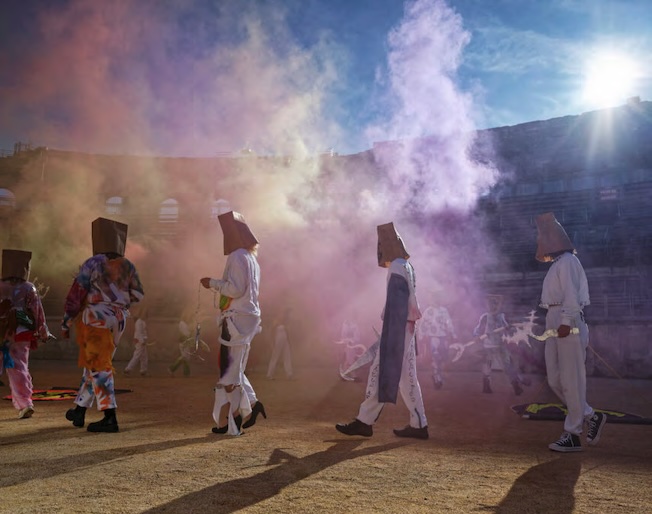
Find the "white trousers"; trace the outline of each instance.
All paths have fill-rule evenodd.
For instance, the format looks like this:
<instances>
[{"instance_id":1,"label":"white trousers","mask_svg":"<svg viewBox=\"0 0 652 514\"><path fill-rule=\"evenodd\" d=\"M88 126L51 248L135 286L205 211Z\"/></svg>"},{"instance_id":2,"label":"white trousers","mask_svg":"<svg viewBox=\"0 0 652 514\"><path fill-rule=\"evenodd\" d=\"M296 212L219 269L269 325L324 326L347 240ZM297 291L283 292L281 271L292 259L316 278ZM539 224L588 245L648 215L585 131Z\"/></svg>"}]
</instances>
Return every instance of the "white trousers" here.
<instances>
[{"instance_id":1,"label":"white trousers","mask_svg":"<svg viewBox=\"0 0 652 514\"><path fill-rule=\"evenodd\" d=\"M246 365L248 360L250 344L255 335L259 332L260 318L252 316L242 316L238 318L229 319L228 324L231 340L227 342L220 339L221 344L228 343L228 366L224 373L217 382L215 389L215 399L213 411L213 418L219 427L221 410L224 405L229 404L228 421L228 435L238 435L242 432L236 427L234 415L238 411L244 420L252 411L252 406L257 400L253 387L245 374ZM227 386L234 389L228 393Z\"/></svg>"},{"instance_id":2,"label":"white trousers","mask_svg":"<svg viewBox=\"0 0 652 514\"><path fill-rule=\"evenodd\" d=\"M442 337L432 336L430 338L430 348L433 377L436 381L442 381L442 366L445 359L446 352L448 351L447 344L447 339Z\"/></svg>"},{"instance_id":3,"label":"white trousers","mask_svg":"<svg viewBox=\"0 0 652 514\"><path fill-rule=\"evenodd\" d=\"M147 345L146 340L135 340L134 352L132 357L125 369L128 372L133 371L139 364L139 369L141 373L147 372L148 366L148 356Z\"/></svg>"},{"instance_id":4,"label":"white trousers","mask_svg":"<svg viewBox=\"0 0 652 514\"><path fill-rule=\"evenodd\" d=\"M284 369L286 376L290 379L293 375L293 371L290 345L285 328L279 327L276 331L273 349L267 372L267 378L273 378L274 373L279 359L282 355Z\"/></svg>"},{"instance_id":5,"label":"white trousers","mask_svg":"<svg viewBox=\"0 0 652 514\"><path fill-rule=\"evenodd\" d=\"M427 427L427 423L421 390L417 376L415 347L414 340L413 324L408 324L409 329L406 329L405 346L399 388L400 395L410 414L410 426L417 428ZM378 401L379 373L380 350L376 355L370 368L365 399L360 406L357 419L366 424L373 425L377 420L385 404Z\"/></svg>"},{"instance_id":6,"label":"white trousers","mask_svg":"<svg viewBox=\"0 0 652 514\"><path fill-rule=\"evenodd\" d=\"M545 344L545 358L548 383L553 391L567 407L568 412L564 422L564 431L577 435L582 433L584 419L592 416L594 412L592 407L586 402L586 350L588 346L589 336L588 328L582 318L574 320L573 325L581 330L579 334L571 334L564 338L549 338ZM546 329L552 328L557 329L561 320L561 308L552 306L548 311L546 319Z\"/></svg>"}]
</instances>

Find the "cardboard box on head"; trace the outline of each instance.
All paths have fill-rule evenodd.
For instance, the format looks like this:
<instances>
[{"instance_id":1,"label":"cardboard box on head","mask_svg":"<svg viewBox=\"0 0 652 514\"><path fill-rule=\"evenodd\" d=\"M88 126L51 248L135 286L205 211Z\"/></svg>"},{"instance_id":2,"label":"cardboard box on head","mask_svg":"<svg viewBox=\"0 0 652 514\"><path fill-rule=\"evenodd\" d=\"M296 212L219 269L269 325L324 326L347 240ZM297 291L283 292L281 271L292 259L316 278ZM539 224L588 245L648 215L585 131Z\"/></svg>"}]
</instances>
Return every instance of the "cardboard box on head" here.
<instances>
[{"instance_id":1,"label":"cardboard box on head","mask_svg":"<svg viewBox=\"0 0 652 514\"><path fill-rule=\"evenodd\" d=\"M93 255L114 253L124 257L127 238L128 225L112 220L104 218L98 218L92 222L92 233Z\"/></svg>"},{"instance_id":2,"label":"cardboard box on head","mask_svg":"<svg viewBox=\"0 0 652 514\"><path fill-rule=\"evenodd\" d=\"M552 212L547 212L536 217L536 224L538 229L536 259L541 262L548 262L553 259L549 255L564 251L576 251L565 230L557 220Z\"/></svg>"},{"instance_id":3,"label":"cardboard box on head","mask_svg":"<svg viewBox=\"0 0 652 514\"><path fill-rule=\"evenodd\" d=\"M2 252L2 269L1 271L2 279L17 278L27 281L29 278L32 252L28 251L8 249L4 249Z\"/></svg>"},{"instance_id":4,"label":"cardboard box on head","mask_svg":"<svg viewBox=\"0 0 652 514\"><path fill-rule=\"evenodd\" d=\"M217 216L224 235L224 255L228 255L234 251L241 248L249 250L259 243L259 242L246 223L243 216L239 213L232 211Z\"/></svg>"},{"instance_id":5,"label":"cardboard box on head","mask_svg":"<svg viewBox=\"0 0 652 514\"><path fill-rule=\"evenodd\" d=\"M378 238L378 265L381 267L386 267L386 263L390 263L397 258L402 258L409 259L409 254L406 249L403 240L395 228L393 222L377 226Z\"/></svg>"}]
</instances>

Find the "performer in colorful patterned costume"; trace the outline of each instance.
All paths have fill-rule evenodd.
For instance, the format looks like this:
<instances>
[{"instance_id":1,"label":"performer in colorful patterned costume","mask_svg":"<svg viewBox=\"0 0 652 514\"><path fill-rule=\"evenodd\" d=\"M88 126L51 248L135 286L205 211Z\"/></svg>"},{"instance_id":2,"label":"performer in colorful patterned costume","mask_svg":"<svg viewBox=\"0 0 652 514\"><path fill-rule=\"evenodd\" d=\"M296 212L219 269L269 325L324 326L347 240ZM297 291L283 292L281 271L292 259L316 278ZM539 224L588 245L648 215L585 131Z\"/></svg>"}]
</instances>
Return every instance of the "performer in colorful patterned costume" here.
<instances>
[{"instance_id":1,"label":"performer in colorful patterned costume","mask_svg":"<svg viewBox=\"0 0 652 514\"><path fill-rule=\"evenodd\" d=\"M589 340L588 327L584 319L583 308L590 304L588 282L583 268L575 253L575 249L564 229L555 218L553 213L549 212L536 217L538 231L536 259L542 262L552 262L543 282L541 301L541 307L547 309L546 330L556 330L556 337L549 337L545 343L545 358L548 382L551 388L567 407L568 412L564 424L564 431L559 439L549 445L549 449L560 452L576 452L582 450L580 438L584 422L588 423L587 440L589 445L597 445L606 419L606 414L596 411L586 402L586 351Z\"/></svg>"},{"instance_id":2,"label":"performer in colorful patterned costume","mask_svg":"<svg viewBox=\"0 0 652 514\"><path fill-rule=\"evenodd\" d=\"M388 269L387 293L385 306L382 317L383 322L378 351L375 356L370 368L365 399L360 406L357 418L347 424L336 424L336 430L347 435L359 435L369 437L373 434L372 426L378 419L385 403L395 403L399 392L410 414L409 424L405 428L393 431L396 436L423 439L428 439L428 428L420 385L417 378L415 340L415 324L421 315L415 292L415 275L413 267L408 261L409 257L402 240L392 223L377 226L378 234L378 265Z\"/></svg>"},{"instance_id":3,"label":"performer in colorful patterned costume","mask_svg":"<svg viewBox=\"0 0 652 514\"><path fill-rule=\"evenodd\" d=\"M0 344L2 351L0 355L0 373L4 369L8 376L13 406L19 411L18 417L22 419L31 417L34 412L32 397L33 390L32 379L28 367L30 350L36 349L39 342L45 342L50 336L40 298L35 286L29 281L30 265L32 253L27 251L5 249L2 253L2 278L0 284Z\"/></svg>"},{"instance_id":4,"label":"performer in colorful patterned costume","mask_svg":"<svg viewBox=\"0 0 652 514\"><path fill-rule=\"evenodd\" d=\"M215 398L213 417L217 425L212 429L213 433L236 435L241 435L241 428L247 428L255 424L257 416L261 414L266 417L265 411L245 373L251 342L256 334L260 332L261 313L258 300L260 277L260 268L256 258L258 241L246 223L241 214L231 211L218 216L224 236L224 254L228 256L222 279L202 278L201 283L204 287L214 289L220 293L220 316L218 322L221 332L219 341L221 345L219 358L220 376L215 388Z\"/></svg>"},{"instance_id":5,"label":"performer in colorful patterned costume","mask_svg":"<svg viewBox=\"0 0 652 514\"><path fill-rule=\"evenodd\" d=\"M144 292L136 268L124 255L127 236L127 225L104 218L97 218L92 224L93 256L83 263L66 297L62 331L64 337L68 337L73 322L79 350L78 364L83 370L81 385L75 401L76 407L67 411L66 418L77 427L84 427L86 410L97 400L97 409L105 413L102 420L89 424L87 430L91 432L119 432L116 414L116 405L112 359L119 341L124 331L130 305L143 300Z\"/></svg>"}]
</instances>

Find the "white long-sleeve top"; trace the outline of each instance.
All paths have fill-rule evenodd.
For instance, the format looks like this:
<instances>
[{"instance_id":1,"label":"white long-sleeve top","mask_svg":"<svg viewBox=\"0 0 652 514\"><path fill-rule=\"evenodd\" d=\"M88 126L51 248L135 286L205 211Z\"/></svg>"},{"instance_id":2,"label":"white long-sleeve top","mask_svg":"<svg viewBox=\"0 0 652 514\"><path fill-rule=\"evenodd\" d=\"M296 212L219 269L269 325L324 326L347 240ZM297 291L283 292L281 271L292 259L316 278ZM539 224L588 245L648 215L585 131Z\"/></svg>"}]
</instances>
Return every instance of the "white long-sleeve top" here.
<instances>
[{"instance_id":1,"label":"white long-sleeve top","mask_svg":"<svg viewBox=\"0 0 652 514\"><path fill-rule=\"evenodd\" d=\"M228 255L222 279L210 279L210 287L218 291L223 295L233 299L225 312L236 314L242 314L260 316L260 309L258 300L260 277L260 267L254 254L243 248L234 251Z\"/></svg>"},{"instance_id":2,"label":"white long-sleeve top","mask_svg":"<svg viewBox=\"0 0 652 514\"><path fill-rule=\"evenodd\" d=\"M578 258L570 252L566 252L554 260L543 281L541 300L541 307L547 308L555 306L561 306L561 324L571 326L571 321L577 318L584 306L589 305L590 301L588 283L585 272Z\"/></svg>"},{"instance_id":3,"label":"white long-sleeve top","mask_svg":"<svg viewBox=\"0 0 652 514\"><path fill-rule=\"evenodd\" d=\"M422 315L420 309L417 299L415 290L416 282L414 268L406 259L398 258L393 260L388 268L387 281L388 283L392 274L396 274L405 278L408 284L409 288L408 313L408 321L415 321L421 318Z\"/></svg>"}]
</instances>

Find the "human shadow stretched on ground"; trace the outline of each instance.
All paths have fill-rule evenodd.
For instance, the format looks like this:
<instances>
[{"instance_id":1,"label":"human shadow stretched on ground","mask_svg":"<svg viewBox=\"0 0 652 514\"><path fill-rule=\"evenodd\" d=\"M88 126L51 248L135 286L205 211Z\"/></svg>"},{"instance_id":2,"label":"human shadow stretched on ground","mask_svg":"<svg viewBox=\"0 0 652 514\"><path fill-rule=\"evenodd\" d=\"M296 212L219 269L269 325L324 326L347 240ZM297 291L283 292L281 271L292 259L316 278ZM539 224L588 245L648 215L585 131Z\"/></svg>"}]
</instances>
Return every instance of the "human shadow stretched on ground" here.
<instances>
[{"instance_id":1,"label":"human shadow stretched on ground","mask_svg":"<svg viewBox=\"0 0 652 514\"><path fill-rule=\"evenodd\" d=\"M166 441L132 446L119 447L69 456L56 459L37 459L30 461L22 461L20 467L10 464L0 463L0 487L7 487L34 480L42 480L62 474L73 472L80 469L106 463L115 460L151 452L155 452L203 443L214 443L214 437L210 434L206 436L186 439L174 439Z\"/></svg>"},{"instance_id":2,"label":"human shadow stretched on ground","mask_svg":"<svg viewBox=\"0 0 652 514\"><path fill-rule=\"evenodd\" d=\"M501 514L544 513L553 512L557 514L569 514L573 512L575 503L574 489L581 471L581 457L576 455L566 455L532 467L522 475L516 479L506 496L495 509L494 513Z\"/></svg>"},{"instance_id":3,"label":"human shadow stretched on ground","mask_svg":"<svg viewBox=\"0 0 652 514\"><path fill-rule=\"evenodd\" d=\"M277 465L251 477L241 478L217 484L186 495L144 512L152 514L171 512L184 512L220 514L230 513L246 508L273 497L285 488L308 477L344 461L388 451L402 446L406 443L400 442L355 449L364 442L360 440L335 440L333 445L325 450L302 457L295 457L281 449L274 449L266 465Z\"/></svg>"}]
</instances>

